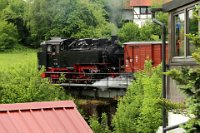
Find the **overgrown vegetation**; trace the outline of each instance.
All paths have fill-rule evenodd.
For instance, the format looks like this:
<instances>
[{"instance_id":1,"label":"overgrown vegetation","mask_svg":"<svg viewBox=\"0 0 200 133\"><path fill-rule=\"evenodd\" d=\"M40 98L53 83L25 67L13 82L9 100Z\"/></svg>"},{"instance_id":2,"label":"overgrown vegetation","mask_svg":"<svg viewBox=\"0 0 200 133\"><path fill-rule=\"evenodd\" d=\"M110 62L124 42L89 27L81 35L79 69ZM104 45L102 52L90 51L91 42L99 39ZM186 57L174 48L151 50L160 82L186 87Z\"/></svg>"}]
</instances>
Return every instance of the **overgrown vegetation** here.
<instances>
[{"instance_id":1,"label":"overgrown vegetation","mask_svg":"<svg viewBox=\"0 0 200 133\"><path fill-rule=\"evenodd\" d=\"M119 101L117 111L114 117L113 123L114 127L114 131L117 133L128 133L132 132L137 133L143 132L148 133L152 133L156 131L158 127L162 124L161 111L161 106L158 104L161 98L161 68L160 66L156 68L152 68L151 63L152 62L146 62L144 71L139 72L135 74L135 80L134 80L132 85L128 88L127 92L123 98Z\"/></svg>"},{"instance_id":2,"label":"overgrown vegetation","mask_svg":"<svg viewBox=\"0 0 200 133\"><path fill-rule=\"evenodd\" d=\"M0 97L0 103L13 103L24 102L45 101L62 100L71 98L69 95L65 94L64 90L58 86L50 84L48 80L46 79L42 79L40 75L41 75L41 70L39 73L37 69L36 57L36 53L31 51L25 52L20 51L22 52L21 53L17 52L7 53L1 53L0 56Z\"/></svg>"},{"instance_id":3,"label":"overgrown vegetation","mask_svg":"<svg viewBox=\"0 0 200 133\"><path fill-rule=\"evenodd\" d=\"M13 48L15 44L16 45L18 41L18 36L16 27L13 25L15 24L9 23L6 21L0 21L0 51L2 50L9 49Z\"/></svg>"},{"instance_id":4,"label":"overgrown vegetation","mask_svg":"<svg viewBox=\"0 0 200 133\"><path fill-rule=\"evenodd\" d=\"M157 129L162 123L161 108L160 101L162 101L161 96L161 85L161 75L162 75L161 71L161 67L153 68L150 61L146 63L144 71L139 72L135 73L135 79L128 89L124 97L119 101L116 114L114 116L112 123L114 129L113 133L142 133L140 132L148 133L152 133L156 132ZM111 132L104 129L107 127L102 124L98 123L96 118L95 120L93 117L90 124L95 133L100 133L97 131L101 131L103 133ZM104 128L101 127L103 126Z\"/></svg>"},{"instance_id":5,"label":"overgrown vegetation","mask_svg":"<svg viewBox=\"0 0 200 133\"><path fill-rule=\"evenodd\" d=\"M183 126L186 130L187 133L199 133L200 131L200 68L198 67L192 68L184 67L181 69L176 69L170 70L167 74L177 81L179 87L186 95L186 100L187 104L186 104L188 113L188 117L190 117L190 120ZM186 35L190 38L191 43L195 45L196 47L196 49L192 56L196 61L199 65L200 63L200 33L195 33L197 34L190 34ZM195 17L199 20L200 20L199 13L200 7L197 7L196 11L194 14Z\"/></svg>"},{"instance_id":6,"label":"overgrown vegetation","mask_svg":"<svg viewBox=\"0 0 200 133\"><path fill-rule=\"evenodd\" d=\"M95 115L90 117L89 124L90 122L90 127L92 128L94 133L112 133L112 132L109 128L107 120L108 120L106 113L103 113L101 118L101 122L99 123L100 120L95 116Z\"/></svg>"}]
</instances>

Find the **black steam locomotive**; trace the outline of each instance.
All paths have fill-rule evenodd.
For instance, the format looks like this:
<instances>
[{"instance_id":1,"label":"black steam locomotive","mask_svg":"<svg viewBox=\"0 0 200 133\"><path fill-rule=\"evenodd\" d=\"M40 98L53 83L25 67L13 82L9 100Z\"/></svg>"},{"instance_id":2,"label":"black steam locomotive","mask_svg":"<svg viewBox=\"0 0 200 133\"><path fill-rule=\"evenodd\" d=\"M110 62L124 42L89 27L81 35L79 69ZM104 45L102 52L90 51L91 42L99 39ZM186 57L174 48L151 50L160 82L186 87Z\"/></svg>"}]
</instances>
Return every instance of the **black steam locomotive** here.
<instances>
[{"instance_id":1,"label":"black steam locomotive","mask_svg":"<svg viewBox=\"0 0 200 133\"><path fill-rule=\"evenodd\" d=\"M84 39L75 39L71 38L67 39L54 38L51 40L45 41L41 43L42 51L38 53L38 62L40 70L44 65L46 70L42 75L43 78L48 77L55 83L60 82L60 78L64 76L65 80L64 82L69 83L74 83L78 84L87 83L93 83L97 81L106 77L114 77L118 76L120 72L123 72L124 59L124 54L123 49L119 44L118 46L118 41L116 36L112 36L112 39L92 39L88 38Z\"/></svg>"}]
</instances>

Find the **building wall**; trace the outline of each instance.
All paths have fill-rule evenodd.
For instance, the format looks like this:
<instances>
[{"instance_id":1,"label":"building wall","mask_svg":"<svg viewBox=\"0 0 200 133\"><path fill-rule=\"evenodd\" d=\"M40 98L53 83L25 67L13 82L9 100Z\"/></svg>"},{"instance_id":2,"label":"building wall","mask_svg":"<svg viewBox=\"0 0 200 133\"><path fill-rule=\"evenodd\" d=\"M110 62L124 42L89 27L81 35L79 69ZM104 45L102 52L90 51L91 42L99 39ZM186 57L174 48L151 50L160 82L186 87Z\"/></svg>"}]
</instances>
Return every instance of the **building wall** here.
<instances>
[{"instance_id":1,"label":"building wall","mask_svg":"<svg viewBox=\"0 0 200 133\"><path fill-rule=\"evenodd\" d=\"M138 24L139 28L140 27L148 21L151 21L152 17L152 15L150 14L141 14L140 11L140 7L128 7L130 8L125 8L122 13L122 19L125 21L130 21L135 23Z\"/></svg>"},{"instance_id":2,"label":"building wall","mask_svg":"<svg viewBox=\"0 0 200 133\"><path fill-rule=\"evenodd\" d=\"M147 21L151 21L152 15L150 14L140 14L140 7L135 7L133 8L134 14L133 19L134 17L133 22L134 22L140 26L138 27L140 27L146 23Z\"/></svg>"},{"instance_id":3,"label":"building wall","mask_svg":"<svg viewBox=\"0 0 200 133\"><path fill-rule=\"evenodd\" d=\"M183 93L180 89L178 89L176 82L176 81L169 77L168 76L168 81L167 94L166 98L169 99L174 102L179 103L183 103L185 101L185 97Z\"/></svg>"}]
</instances>

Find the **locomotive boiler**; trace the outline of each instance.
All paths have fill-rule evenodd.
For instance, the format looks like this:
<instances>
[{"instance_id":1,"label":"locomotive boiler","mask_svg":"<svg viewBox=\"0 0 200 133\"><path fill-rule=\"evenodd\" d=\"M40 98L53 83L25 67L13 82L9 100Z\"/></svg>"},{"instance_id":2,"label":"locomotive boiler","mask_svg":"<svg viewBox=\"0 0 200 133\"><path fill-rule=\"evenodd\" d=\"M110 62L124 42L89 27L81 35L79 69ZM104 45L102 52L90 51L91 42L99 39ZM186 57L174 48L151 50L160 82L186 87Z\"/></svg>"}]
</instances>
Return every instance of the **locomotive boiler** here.
<instances>
[{"instance_id":1,"label":"locomotive boiler","mask_svg":"<svg viewBox=\"0 0 200 133\"><path fill-rule=\"evenodd\" d=\"M92 39L88 38L82 39L75 39L71 38L65 39L57 38L53 38L50 40L42 42L41 45L42 50L38 54L38 58L39 70L44 66L46 70L42 75L43 78L48 77L53 83L57 83L61 82L60 79L64 77L64 81L61 81L66 83L83 84L88 83L86 84L91 84L107 77L111 77L113 78L119 76L120 73L124 71L124 51L122 47L118 45L118 41L116 36L112 36L111 40L102 38L98 39Z\"/></svg>"}]
</instances>

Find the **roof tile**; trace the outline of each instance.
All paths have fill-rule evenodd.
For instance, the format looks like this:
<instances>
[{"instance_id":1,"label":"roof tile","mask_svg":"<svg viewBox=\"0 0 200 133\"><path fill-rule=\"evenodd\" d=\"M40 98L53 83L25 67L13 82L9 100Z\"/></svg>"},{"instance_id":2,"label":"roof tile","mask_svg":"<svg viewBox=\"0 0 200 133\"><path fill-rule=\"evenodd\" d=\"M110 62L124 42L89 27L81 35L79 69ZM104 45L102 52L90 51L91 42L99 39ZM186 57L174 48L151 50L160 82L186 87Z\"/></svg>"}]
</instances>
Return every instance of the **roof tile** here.
<instances>
[{"instance_id":1,"label":"roof tile","mask_svg":"<svg viewBox=\"0 0 200 133\"><path fill-rule=\"evenodd\" d=\"M151 0L130 0L130 5L131 7L140 6L151 6Z\"/></svg>"}]
</instances>

